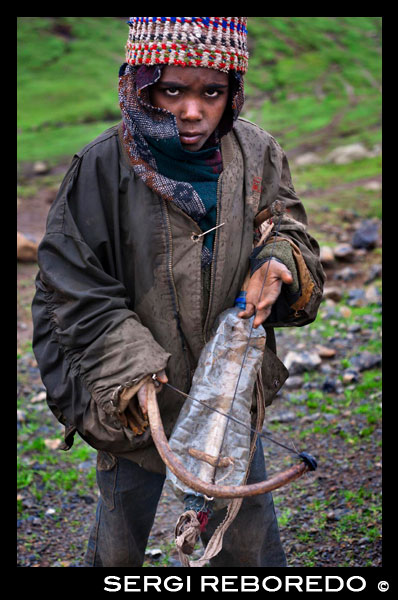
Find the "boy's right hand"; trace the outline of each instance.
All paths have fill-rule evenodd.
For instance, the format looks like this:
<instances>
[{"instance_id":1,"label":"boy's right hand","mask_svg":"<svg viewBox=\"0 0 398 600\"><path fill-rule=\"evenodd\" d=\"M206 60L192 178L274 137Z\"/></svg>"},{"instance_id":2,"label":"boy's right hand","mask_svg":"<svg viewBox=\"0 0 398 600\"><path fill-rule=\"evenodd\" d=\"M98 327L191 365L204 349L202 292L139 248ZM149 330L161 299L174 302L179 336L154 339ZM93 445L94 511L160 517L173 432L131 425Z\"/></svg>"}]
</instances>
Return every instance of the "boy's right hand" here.
<instances>
[{"instance_id":1,"label":"boy's right hand","mask_svg":"<svg viewBox=\"0 0 398 600\"><path fill-rule=\"evenodd\" d=\"M155 385L156 394L162 389L162 383L167 383L168 379L164 369L156 374L156 380L153 380L150 374L133 387L124 389L120 395L119 404L119 418L123 426L130 428L135 435L141 435L147 428L149 424L147 413L147 394L149 385Z\"/></svg>"},{"instance_id":2,"label":"boy's right hand","mask_svg":"<svg viewBox=\"0 0 398 600\"><path fill-rule=\"evenodd\" d=\"M156 374L156 380L150 381L143 384L138 391L137 394L140 408L143 414L143 415L147 416L147 395L148 385L155 385L155 389L156 393L160 392L162 388L162 384L168 382L168 379L164 369Z\"/></svg>"}]
</instances>

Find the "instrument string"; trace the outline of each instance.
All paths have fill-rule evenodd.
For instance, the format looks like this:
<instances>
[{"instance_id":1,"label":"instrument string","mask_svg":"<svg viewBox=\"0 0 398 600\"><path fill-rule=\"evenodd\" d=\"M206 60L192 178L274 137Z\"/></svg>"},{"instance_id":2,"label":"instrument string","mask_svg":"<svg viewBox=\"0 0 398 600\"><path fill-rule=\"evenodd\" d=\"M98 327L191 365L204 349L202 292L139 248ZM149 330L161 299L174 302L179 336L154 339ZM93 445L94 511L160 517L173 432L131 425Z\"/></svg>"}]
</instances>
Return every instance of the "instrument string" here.
<instances>
[{"instance_id":1,"label":"instrument string","mask_svg":"<svg viewBox=\"0 0 398 600\"><path fill-rule=\"evenodd\" d=\"M299 456L301 455L297 450L286 445L272 437L268 434L257 430L249 426L235 417L224 412L208 404L201 400L197 399L190 395L180 390L174 386L167 382L162 384L187 398L204 406L210 410L219 414L239 424L249 430L250 432L258 434L259 436L272 442L282 447L288 451Z\"/></svg>"}]
</instances>

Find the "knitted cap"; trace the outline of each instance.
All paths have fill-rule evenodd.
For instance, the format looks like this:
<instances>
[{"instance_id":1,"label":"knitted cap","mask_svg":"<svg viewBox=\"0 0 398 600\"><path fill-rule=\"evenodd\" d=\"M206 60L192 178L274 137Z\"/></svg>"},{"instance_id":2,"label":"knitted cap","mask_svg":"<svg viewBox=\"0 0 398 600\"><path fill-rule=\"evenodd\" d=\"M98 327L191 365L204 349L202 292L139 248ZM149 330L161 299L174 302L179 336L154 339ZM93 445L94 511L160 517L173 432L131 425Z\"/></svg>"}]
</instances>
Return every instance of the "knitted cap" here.
<instances>
[{"instance_id":1,"label":"knitted cap","mask_svg":"<svg viewBox=\"0 0 398 600\"><path fill-rule=\"evenodd\" d=\"M130 17L129 24L130 30L126 48L126 62L132 65L152 65L161 64L196 67L206 67L225 72L234 70L246 73L248 64L247 33L247 17Z\"/></svg>"}]
</instances>

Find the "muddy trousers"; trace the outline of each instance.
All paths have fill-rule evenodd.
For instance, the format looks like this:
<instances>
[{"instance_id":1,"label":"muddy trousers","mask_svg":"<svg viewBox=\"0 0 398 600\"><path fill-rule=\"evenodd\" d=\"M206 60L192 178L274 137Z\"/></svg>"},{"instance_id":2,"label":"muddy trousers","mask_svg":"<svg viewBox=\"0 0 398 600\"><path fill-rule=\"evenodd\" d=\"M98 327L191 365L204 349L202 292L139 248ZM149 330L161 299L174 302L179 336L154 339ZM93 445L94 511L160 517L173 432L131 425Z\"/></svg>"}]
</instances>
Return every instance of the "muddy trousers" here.
<instances>
[{"instance_id":1,"label":"muddy trousers","mask_svg":"<svg viewBox=\"0 0 398 600\"><path fill-rule=\"evenodd\" d=\"M144 560L147 543L155 517L165 478L163 475L146 471L135 463L126 459L112 457L113 462L97 467L97 481L100 492L100 498L97 506L95 523L91 531L84 563L84 567L142 567ZM224 536L222 551L210 561L210 567L286 567L286 559L280 540L279 531L271 493L244 498L240 511ZM266 476L263 452L259 439L252 463L248 483L264 480ZM203 544L206 545L217 526L225 518L226 508L213 514L202 537Z\"/></svg>"}]
</instances>

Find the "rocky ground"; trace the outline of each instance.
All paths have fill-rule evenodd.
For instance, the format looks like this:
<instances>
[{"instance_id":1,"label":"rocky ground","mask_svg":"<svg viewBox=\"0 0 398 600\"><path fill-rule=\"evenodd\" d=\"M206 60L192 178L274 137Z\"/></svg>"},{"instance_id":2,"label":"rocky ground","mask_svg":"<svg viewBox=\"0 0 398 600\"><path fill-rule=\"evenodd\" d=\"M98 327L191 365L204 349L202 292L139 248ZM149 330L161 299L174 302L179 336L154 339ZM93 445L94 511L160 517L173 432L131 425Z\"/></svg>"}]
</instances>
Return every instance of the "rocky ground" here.
<instances>
[{"instance_id":1,"label":"rocky ground","mask_svg":"<svg viewBox=\"0 0 398 600\"><path fill-rule=\"evenodd\" d=\"M327 207L320 207L314 222L313 234L334 244L322 243L322 255L328 278L325 294L317 320L309 326L293 330L278 329L278 354L289 368L290 377L274 403L267 411L265 429L271 436L300 451L306 451L317 457L318 470L273 494L282 537L290 567L381 566L381 295L381 247L379 222L359 218L353 211L346 210L337 226L329 217ZM18 269L18 553L18 565L25 567L81 567L89 530L94 520L97 493L95 481L95 452L80 441L67 453L57 450L63 432L46 407L44 390L31 348L31 327L30 306L37 267L34 262L18 262ZM179 566L173 544L174 525L182 509L167 484L162 496L149 542L145 566ZM46 185L35 190L34 201L20 200L18 212L19 230L37 240L43 234L45 217L54 195L54 186ZM295 459L272 442L263 443L269 474L286 467ZM373 180L364 184L379 184Z\"/></svg>"}]
</instances>

